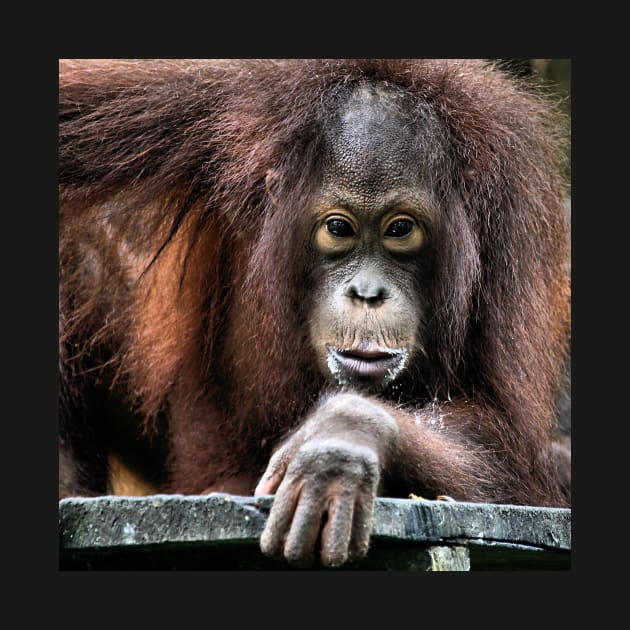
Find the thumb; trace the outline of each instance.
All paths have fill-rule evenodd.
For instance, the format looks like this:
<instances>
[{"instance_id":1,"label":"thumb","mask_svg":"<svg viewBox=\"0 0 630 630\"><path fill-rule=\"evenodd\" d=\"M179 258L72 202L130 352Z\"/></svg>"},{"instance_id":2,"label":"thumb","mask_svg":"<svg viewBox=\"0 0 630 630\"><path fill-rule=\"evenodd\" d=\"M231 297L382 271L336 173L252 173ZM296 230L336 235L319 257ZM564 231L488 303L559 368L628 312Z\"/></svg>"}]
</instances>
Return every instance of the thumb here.
<instances>
[{"instance_id":1,"label":"thumb","mask_svg":"<svg viewBox=\"0 0 630 630\"><path fill-rule=\"evenodd\" d=\"M258 483L254 492L254 496L269 494L274 494L283 479L290 459L288 445L285 445L275 452L270 461L264 473Z\"/></svg>"}]
</instances>

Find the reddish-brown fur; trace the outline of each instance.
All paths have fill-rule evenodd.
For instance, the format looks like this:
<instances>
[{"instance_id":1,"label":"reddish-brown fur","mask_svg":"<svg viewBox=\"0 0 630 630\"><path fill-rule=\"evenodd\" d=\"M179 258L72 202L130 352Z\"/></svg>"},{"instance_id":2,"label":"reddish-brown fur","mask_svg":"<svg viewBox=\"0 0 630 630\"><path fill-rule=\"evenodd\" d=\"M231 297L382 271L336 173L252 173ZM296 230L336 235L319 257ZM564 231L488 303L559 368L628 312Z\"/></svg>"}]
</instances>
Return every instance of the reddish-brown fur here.
<instances>
[{"instance_id":1,"label":"reddish-brown fur","mask_svg":"<svg viewBox=\"0 0 630 630\"><path fill-rule=\"evenodd\" d=\"M302 227L304 207L317 176L318 147L330 92L347 89L366 78L398 86L431 106L450 136L449 170L439 177L438 197L443 201L445 246L439 251L430 298L435 315L428 327L430 365L412 367L410 373L422 375L423 385L400 402L422 414L440 415L454 437L451 447L440 441L401 447L401 451L444 450L444 467L427 474L423 488L414 485L416 461L404 461L388 483L392 494L429 492L457 494L456 498L547 505L568 505L569 497L558 478L552 444L556 432L553 407L568 343L570 323L570 284L566 266L568 241L562 202L560 124L546 102L479 60L128 61L60 61L60 357L62 368L62 457L60 495L105 493L103 462L94 468L83 450L99 439L89 435L89 414L75 411L92 376L123 404L134 408L147 441L157 434L160 416L168 419L167 475L157 484L160 490L194 493L216 488L251 493L279 439L301 420L327 386L315 366L303 324L309 296L302 293L301 274L309 264ZM471 456L469 468L451 467L459 448ZM82 464L78 477L67 465L67 445Z\"/></svg>"}]
</instances>

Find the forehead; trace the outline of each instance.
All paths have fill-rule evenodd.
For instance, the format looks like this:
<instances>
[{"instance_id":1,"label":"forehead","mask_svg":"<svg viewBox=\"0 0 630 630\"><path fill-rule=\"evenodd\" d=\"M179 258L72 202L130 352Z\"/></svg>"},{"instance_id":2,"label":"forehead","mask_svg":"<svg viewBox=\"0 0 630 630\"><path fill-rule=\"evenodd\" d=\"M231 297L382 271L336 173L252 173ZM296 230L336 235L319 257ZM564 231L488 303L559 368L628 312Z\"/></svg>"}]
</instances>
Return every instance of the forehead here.
<instances>
[{"instance_id":1,"label":"forehead","mask_svg":"<svg viewBox=\"0 0 630 630\"><path fill-rule=\"evenodd\" d=\"M416 129L410 114L401 107L399 100L394 93L369 87L361 87L351 94L339 109L326 130L325 139L323 191L324 197L368 210L374 207L380 207L400 197L412 201L411 197L421 194L422 184L426 177L426 161L423 157Z\"/></svg>"}]
</instances>

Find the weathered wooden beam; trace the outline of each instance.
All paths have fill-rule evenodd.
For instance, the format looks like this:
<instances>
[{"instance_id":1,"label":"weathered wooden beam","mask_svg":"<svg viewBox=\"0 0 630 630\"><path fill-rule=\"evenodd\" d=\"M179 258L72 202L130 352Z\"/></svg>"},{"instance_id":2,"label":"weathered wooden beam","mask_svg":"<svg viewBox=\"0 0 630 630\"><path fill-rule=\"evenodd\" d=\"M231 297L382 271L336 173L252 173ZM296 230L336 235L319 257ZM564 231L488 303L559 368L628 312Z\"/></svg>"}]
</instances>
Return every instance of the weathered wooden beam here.
<instances>
[{"instance_id":1,"label":"weathered wooden beam","mask_svg":"<svg viewBox=\"0 0 630 630\"><path fill-rule=\"evenodd\" d=\"M244 497L222 494L205 496L159 495L148 497L103 497L92 499L66 499L59 502L60 569L291 569L283 560L265 558L257 544L274 497ZM570 568L571 514L569 509L544 508L470 503L378 498L376 502L371 548L367 558L335 570L362 569L397 570L457 570L539 568Z\"/></svg>"}]
</instances>

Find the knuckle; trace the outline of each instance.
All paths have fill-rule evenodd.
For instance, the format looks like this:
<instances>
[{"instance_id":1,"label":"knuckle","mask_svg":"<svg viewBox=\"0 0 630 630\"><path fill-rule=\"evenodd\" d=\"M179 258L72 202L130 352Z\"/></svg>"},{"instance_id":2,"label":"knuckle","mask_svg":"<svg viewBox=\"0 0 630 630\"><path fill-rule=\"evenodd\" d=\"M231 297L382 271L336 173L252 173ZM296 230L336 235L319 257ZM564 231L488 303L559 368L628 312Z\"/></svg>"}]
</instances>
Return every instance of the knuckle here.
<instances>
[{"instance_id":1,"label":"knuckle","mask_svg":"<svg viewBox=\"0 0 630 630\"><path fill-rule=\"evenodd\" d=\"M338 476L352 479L362 482L372 483L378 480L380 469L378 454L372 449L346 440L337 438L314 439L303 445L289 468L289 473L293 475L297 472L320 478L334 478Z\"/></svg>"},{"instance_id":2,"label":"knuckle","mask_svg":"<svg viewBox=\"0 0 630 630\"><path fill-rule=\"evenodd\" d=\"M336 410L341 408L346 409L361 407L363 407L367 404L371 405L371 403L363 396L359 394L351 392L341 392L324 399L320 409L331 409Z\"/></svg>"},{"instance_id":3,"label":"knuckle","mask_svg":"<svg viewBox=\"0 0 630 630\"><path fill-rule=\"evenodd\" d=\"M321 419L333 420L349 427L361 428L388 440L395 439L399 433L398 425L392 415L386 411L377 403L359 394L351 392L342 392L321 401L319 408L315 411L315 416Z\"/></svg>"}]
</instances>

